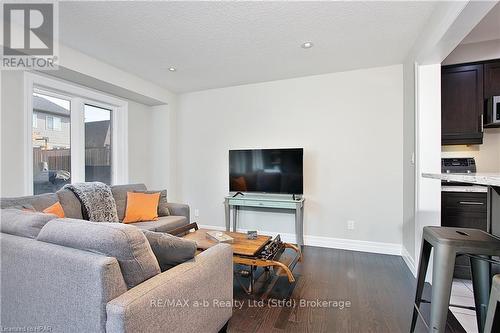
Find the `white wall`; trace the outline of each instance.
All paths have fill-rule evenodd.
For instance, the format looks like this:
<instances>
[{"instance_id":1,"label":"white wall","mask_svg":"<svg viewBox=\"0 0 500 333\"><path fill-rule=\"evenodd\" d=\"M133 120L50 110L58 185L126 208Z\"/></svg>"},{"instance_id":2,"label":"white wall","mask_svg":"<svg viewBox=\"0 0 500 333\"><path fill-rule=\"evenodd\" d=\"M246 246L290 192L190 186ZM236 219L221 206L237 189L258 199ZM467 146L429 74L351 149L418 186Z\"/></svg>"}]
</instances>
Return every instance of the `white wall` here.
<instances>
[{"instance_id":1,"label":"white wall","mask_svg":"<svg viewBox=\"0 0 500 333\"><path fill-rule=\"evenodd\" d=\"M180 198L191 205L192 209L200 209L200 224L224 226L223 198L228 192L228 150L239 148L304 147L304 187L306 202L304 227L305 235L396 244L399 248L402 241L402 162L403 74L401 65L376 68L210 90L180 95L178 103L177 170ZM293 215L268 212L244 211L240 219L243 228L288 233L293 232ZM355 230L347 231L346 220L355 220Z\"/></svg>"},{"instance_id":2,"label":"white wall","mask_svg":"<svg viewBox=\"0 0 500 333\"><path fill-rule=\"evenodd\" d=\"M403 123L403 158L402 162L403 174L403 257L410 262L407 264L412 268L416 266L412 259L415 257L415 250L414 246L415 242L415 64L412 59L407 59L403 65L404 79L404 100Z\"/></svg>"},{"instance_id":3,"label":"white wall","mask_svg":"<svg viewBox=\"0 0 500 333\"><path fill-rule=\"evenodd\" d=\"M148 106L135 102L129 101L129 121L128 119L129 129L128 141L129 147L129 181L132 183L145 183L148 188L154 190L160 190L167 189L169 200L173 202L177 200L176 193L175 160L175 98L168 105L154 106Z\"/></svg>"},{"instance_id":4,"label":"white wall","mask_svg":"<svg viewBox=\"0 0 500 333\"><path fill-rule=\"evenodd\" d=\"M24 135L25 122L24 117L24 74L20 71L2 71L1 80L1 107L0 111L1 131L1 152L0 157L1 161L1 185L0 194L2 197L7 196L15 196L24 195L24 168L25 164Z\"/></svg>"},{"instance_id":5,"label":"white wall","mask_svg":"<svg viewBox=\"0 0 500 333\"><path fill-rule=\"evenodd\" d=\"M151 133L152 121L152 116L151 107L136 102L128 101L128 144L129 166L129 183L145 183L148 188L152 185L151 164L153 154L152 149L151 135L147 133Z\"/></svg>"},{"instance_id":6,"label":"white wall","mask_svg":"<svg viewBox=\"0 0 500 333\"><path fill-rule=\"evenodd\" d=\"M168 105L156 106L151 108L152 116L152 124L150 130L151 135L150 139L153 149L151 159L151 174L152 178L151 183L151 189L168 189L168 197L171 202L178 201L177 189L176 160L176 130L175 126L176 118L176 101L174 98Z\"/></svg>"},{"instance_id":7,"label":"white wall","mask_svg":"<svg viewBox=\"0 0 500 333\"><path fill-rule=\"evenodd\" d=\"M485 41L473 43L463 44L458 45L445 59L442 64L445 65L456 64L488 60L495 59L500 59L500 38L495 40Z\"/></svg>"},{"instance_id":8,"label":"white wall","mask_svg":"<svg viewBox=\"0 0 500 333\"><path fill-rule=\"evenodd\" d=\"M440 64L429 65L419 66L418 70L417 99L417 112L418 116L416 125L417 131L417 164L418 175L416 176L417 198L416 202L415 255L416 262L419 258L423 227L431 225L440 226L441 210L441 183L439 180L424 178L422 176L422 172L431 173L441 173L441 149L440 145L441 137L441 68Z\"/></svg>"}]
</instances>

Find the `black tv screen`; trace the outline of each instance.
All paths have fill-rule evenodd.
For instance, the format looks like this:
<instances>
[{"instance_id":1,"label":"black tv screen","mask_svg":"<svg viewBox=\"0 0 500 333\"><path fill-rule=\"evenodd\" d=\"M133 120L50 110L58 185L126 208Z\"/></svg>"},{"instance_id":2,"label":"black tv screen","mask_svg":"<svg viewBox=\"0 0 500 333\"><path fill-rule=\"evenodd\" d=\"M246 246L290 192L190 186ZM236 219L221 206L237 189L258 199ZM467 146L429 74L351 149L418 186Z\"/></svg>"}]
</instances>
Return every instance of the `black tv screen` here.
<instances>
[{"instance_id":1,"label":"black tv screen","mask_svg":"<svg viewBox=\"0 0 500 333\"><path fill-rule=\"evenodd\" d=\"M268 193L291 194L303 194L303 148L292 148L290 149L263 149L241 150L229 150L229 180L230 192L253 192Z\"/></svg>"}]
</instances>

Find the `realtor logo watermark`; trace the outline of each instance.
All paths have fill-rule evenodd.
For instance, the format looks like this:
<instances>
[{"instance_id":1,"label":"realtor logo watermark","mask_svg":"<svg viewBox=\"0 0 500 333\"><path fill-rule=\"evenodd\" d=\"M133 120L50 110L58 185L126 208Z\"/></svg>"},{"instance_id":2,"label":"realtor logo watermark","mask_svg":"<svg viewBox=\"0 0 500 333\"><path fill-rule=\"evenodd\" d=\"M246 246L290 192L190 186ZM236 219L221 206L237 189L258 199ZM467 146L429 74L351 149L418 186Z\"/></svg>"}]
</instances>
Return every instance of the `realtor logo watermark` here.
<instances>
[{"instance_id":1,"label":"realtor logo watermark","mask_svg":"<svg viewBox=\"0 0 500 333\"><path fill-rule=\"evenodd\" d=\"M3 34L1 70L13 70L17 69L24 70L28 69L47 70L53 70L58 69L58 3L54 1L34 1L18 2L3 1L1 17L3 18Z\"/></svg>"}]
</instances>

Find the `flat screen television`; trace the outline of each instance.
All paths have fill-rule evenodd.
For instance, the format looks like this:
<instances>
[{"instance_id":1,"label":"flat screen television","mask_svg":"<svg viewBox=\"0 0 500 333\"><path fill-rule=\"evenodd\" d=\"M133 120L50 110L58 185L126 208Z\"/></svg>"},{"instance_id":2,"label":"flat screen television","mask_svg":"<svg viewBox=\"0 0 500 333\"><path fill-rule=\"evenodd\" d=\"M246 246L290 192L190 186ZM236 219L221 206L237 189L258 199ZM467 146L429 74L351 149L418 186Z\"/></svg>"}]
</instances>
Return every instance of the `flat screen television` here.
<instances>
[{"instance_id":1,"label":"flat screen television","mask_svg":"<svg viewBox=\"0 0 500 333\"><path fill-rule=\"evenodd\" d=\"M240 150L229 150L229 180L230 192L249 192L283 194L303 194L303 148L290 148L286 149L262 149Z\"/></svg>"}]
</instances>

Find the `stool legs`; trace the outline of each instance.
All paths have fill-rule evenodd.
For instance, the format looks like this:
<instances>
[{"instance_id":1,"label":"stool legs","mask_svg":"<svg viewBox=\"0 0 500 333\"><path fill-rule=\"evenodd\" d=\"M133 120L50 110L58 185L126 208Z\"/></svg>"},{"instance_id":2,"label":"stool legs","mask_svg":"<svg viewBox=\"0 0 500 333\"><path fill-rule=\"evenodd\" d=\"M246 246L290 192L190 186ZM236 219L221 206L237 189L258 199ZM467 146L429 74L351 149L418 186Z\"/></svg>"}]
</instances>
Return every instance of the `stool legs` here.
<instances>
[{"instance_id":1,"label":"stool legs","mask_svg":"<svg viewBox=\"0 0 500 333\"><path fill-rule=\"evenodd\" d=\"M433 268L431 306L430 323L429 328L430 332L445 332L447 317L452 286L453 276L456 254L455 250L451 247L438 244L434 249Z\"/></svg>"},{"instance_id":2,"label":"stool legs","mask_svg":"<svg viewBox=\"0 0 500 333\"><path fill-rule=\"evenodd\" d=\"M412 321L411 325L410 332L414 332L416 324L418 317L418 309L421 303L424 284L430 257L432 247L430 243L423 239L421 250L418 268L417 284L416 288L416 292L413 311Z\"/></svg>"},{"instance_id":3,"label":"stool legs","mask_svg":"<svg viewBox=\"0 0 500 333\"><path fill-rule=\"evenodd\" d=\"M490 263L486 261L471 257L470 259L471 265L471 269L475 304L478 329L479 332L483 332L486 318L488 302L490 295ZM480 256L484 257L488 260L488 256Z\"/></svg>"},{"instance_id":4,"label":"stool legs","mask_svg":"<svg viewBox=\"0 0 500 333\"><path fill-rule=\"evenodd\" d=\"M488 307L487 316L484 328L484 333L489 333L496 332L500 331L500 313L500 309L498 305L500 301L500 275L495 275L493 278L493 283L492 285L490 298Z\"/></svg>"}]
</instances>

